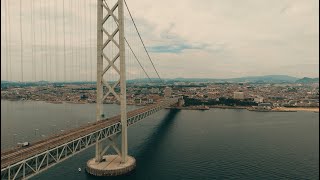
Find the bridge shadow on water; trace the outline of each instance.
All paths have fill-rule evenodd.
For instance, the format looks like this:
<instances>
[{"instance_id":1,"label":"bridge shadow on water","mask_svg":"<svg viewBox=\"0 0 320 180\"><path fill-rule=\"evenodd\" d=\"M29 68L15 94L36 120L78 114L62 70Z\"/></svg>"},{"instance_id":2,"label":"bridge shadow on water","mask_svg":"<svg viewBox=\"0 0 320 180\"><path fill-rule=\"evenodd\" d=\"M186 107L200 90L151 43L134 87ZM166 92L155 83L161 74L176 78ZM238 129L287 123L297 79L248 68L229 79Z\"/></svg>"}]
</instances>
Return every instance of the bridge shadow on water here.
<instances>
[{"instance_id":1,"label":"bridge shadow on water","mask_svg":"<svg viewBox=\"0 0 320 180\"><path fill-rule=\"evenodd\" d=\"M165 116L163 120L162 119L158 126L153 129L153 132L142 145L143 147L139 151L136 158L140 158L140 157L144 158L144 161L145 163L147 159L152 159L153 156L152 155L164 141L166 136L168 135L168 133L174 122L174 120L177 115L180 111L181 110L174 109L170 109L169 113ZM150 157L147 157L147 155L150 155Z\"/></svg>"},{"instance_id":2,"label":"bridge shadow on water","mask_svg":"<svg viewBox=\"0 0 320 180\"><path fill-rule=\"evenodd\" d=\"M153 130L152 134L142 143L142 147L140 147L137 154L129 154L134 156L137 162L137 166L135 170L134 170L128 174L121 176L113 177L109 179L113 179L122 180L128 179L132 180L133 179L141 179L141 177L143 177L142 179L152 179L152 178L145 174L146 175L140 175L143 174L149 171L153 164L154 164L154 160L156 157L160 152L159 147L161 147L165 141L167 136L170 129L174 123L174 119L176 118L177 114L179 114L180 110L174 109L170 109L169 112ZM107 177L105 177L94 177L100 179L103 179ZM147 173L150 174L151 172Z\"/></svg>"}]
</instances>

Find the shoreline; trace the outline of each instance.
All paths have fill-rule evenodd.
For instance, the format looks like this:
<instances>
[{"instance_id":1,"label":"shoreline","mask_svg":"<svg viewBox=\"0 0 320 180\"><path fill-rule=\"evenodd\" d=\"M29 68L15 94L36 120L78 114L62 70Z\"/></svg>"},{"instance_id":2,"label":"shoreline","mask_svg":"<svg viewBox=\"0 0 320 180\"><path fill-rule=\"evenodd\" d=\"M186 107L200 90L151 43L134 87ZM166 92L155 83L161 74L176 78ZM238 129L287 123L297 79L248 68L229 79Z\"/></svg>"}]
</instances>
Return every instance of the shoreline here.
<instances>
[{"instance_id":1,"label":"shoreline","mask_svg":"<svg viewBox=\"0 0 320 180\"><path fill-rule=\"evenodd\" d=\"M220 106L212 105L210 106L209 104L209 108L213 108L226 109L246 109L249 107L241 106Z\"/></svg>"},{"instance_id":2,"label":"shoreline","mask_svg":"<svg viewBox=\"0 0 320 180\"><path fill-rule=\"evenodd\" d=\"M289 107L291 108L287 107L277 107L279 108L274 108L268 111L262 111L265 112L295 112L299 111L310 112L319 112L319 107ZM249 110L250 107L241 107L243 106L235 107L227 107L229 106L225 107L215 106L214 107L208 106L211 108L229 109L244 109ZM256 110L252 110L250 111L254 111Z\"/></svg>"},{"instance_id":3,"label":"shoreline","mask_svg":"<svg viewBox=\"0 0 320 180\"><path fill-rule=\"evenodd\" d=\"M281 107L268 110L255 110L249 109L252 107L236 106L207 106L211 109L242 109L250 111L263 112L297 112L301 111L308 112L312 112L319 113L319 107L304 107L306 108L298 107L291 107L289 108L285 107ZM189 110L203 110L202 108L198 109L192 106L188 106L184 107L169 107L165 109L172 109Z\"/></svg>"},{"instance_id":4,"label":"shoreline","mask_svg":"<svg viewBox=\"0 0 320 180\"><path fill-rule=\"evenodd\" d=\"M280 108L275 108L276 110L291 111L298 111L313 112L319 112L319 107L278 107Z\"/></svg>"}]
</instances>

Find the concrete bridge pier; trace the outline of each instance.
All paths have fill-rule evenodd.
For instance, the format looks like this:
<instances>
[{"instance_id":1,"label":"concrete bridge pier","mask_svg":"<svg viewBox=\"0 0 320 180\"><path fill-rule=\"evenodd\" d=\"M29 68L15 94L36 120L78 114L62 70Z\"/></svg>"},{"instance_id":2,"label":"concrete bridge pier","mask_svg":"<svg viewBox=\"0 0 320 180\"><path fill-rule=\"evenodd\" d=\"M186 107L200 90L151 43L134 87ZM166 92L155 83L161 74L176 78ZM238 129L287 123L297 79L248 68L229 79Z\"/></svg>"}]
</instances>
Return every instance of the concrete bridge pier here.
<instances>
[{"instance_id":1,"label":"concrete bridge pier","mask_svg":"<svg viewBox=\"0 0 320 180\"><path fill-rule=\"evenodd\" d=\"M122 175L128 173L133 170L136 166L136 161L134 157L128 155L127 154L125 160L122 155L122 154L116 144L116 141L117 137L121 134L117 134L107 139L107 144L108 144L104 149L104 150L99 152L99 156L97 156L89 160L87 163L86 171L90 174L96 176L115 176ZM108 149L112 147L117 154L107 154Z\"/></svg>"},{"instance_id":2,"label":"concrete bridge pier","mask_svg":"<svg viewBox=\"0 0 320 180\"><path fill-rule=\"evenodd\" d=\"M90 174L96 176L115 176L122 175L128 173L133 170L136 166L136 161L134 157L128 155L124 156L127 157L124 159L120 150L117 146L116 141L117 137L121 134L117 134L115 135L107 138L107 143L108 145L101 151L99 151L99 156L97 156L89 160L87 163L86 171ZM107 154L109 148L113 148L114 150L117 154Z\"/></svg>"},{"instance_id":3,"label":"concrete bridge pier","mask_svg":"<svg viewBox=\"0 0 320 180\"><path fill-rule=\"evenodd\" d=\"M102 161L100 162L96 162L95 158L91 159L87 162L87 169L86 169L89 174L96 176L116 176L126 174L133 170L135 168L136 164L136 159L131 156L127 156L127 161L124 163L121 162L121 156L119 155L106 155L102 157Z\"/></svg>"}]
</instances>

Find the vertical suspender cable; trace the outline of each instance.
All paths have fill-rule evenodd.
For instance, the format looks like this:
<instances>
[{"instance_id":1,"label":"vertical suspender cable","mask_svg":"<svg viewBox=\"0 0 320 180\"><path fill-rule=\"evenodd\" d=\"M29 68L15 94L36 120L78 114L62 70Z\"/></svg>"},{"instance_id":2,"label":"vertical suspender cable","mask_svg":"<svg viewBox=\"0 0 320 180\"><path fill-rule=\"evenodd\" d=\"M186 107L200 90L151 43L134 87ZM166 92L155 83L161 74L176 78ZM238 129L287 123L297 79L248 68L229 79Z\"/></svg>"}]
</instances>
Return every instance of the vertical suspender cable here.
<instances>
[{"instance_id":1,"label":"vertical suspender cable","mask_svg":"<svg viewBox=\"0 0 320 180\"><path fill-rule=\"evenodd\" d=\"M55 19L54 21L55 37L55 65L56 71L55 69L56 74L55 81L58 81L58 56L57 45L58 47L57 42L57 37L58 39L57 35L58 37L57 32L57 0L54 0L54 15Z\"/></svg>"},{"instance_id":2,"label":"vertical suspender cable","mask_svg":"<svg viewBox=\"0 0 320 180\"><path fill-rule=\"evenodd\" d=\"M87 21L86 10L87 10L85 2L86 3L88 1L84 0L85 3L84 3L84 17L83 15L84 21L84 27L83 25L84 33L84 51L85 55L84 56L86 69L85 67L86 72L85 70L86 74L85 72L86 77L87 78L85 78L87 82L88 80L88 76L87 71L88 73L88 65L87 50L87 30L86 32L87 25Z\"/></svg>"},{"instance_id":3,"label":"vertical suspender cable","mask_svg":"<svg viewBox=\"0 0 320 180\"><path fill-rule=\"evenodd\" d=\"M71 15L72 15L70 18L71 22L70 23L70 45L71 55L70 60L71 58L71 62L70 69L71 67L70 76L70 81L74 80L73 79L73 69L74 65L73 62L74 64L73 59L73 37L74 33L73 35L72 30L76 29L73 26L73 15L72 4L72 0L69 0L69 5L71 13L72 11Z\"/></svg>"},{"instance_id":4,"label":"vertical suspender cable","mask_svg":"<svg viewBox=\"0 0 320 180\"><path fill-rule=\"evenodd\" d=\"M81 20L80 22L81 26L80 24L80 30L81 34L80 32L81 38L80 36L81 43L80 41L82 55L80 61L81 66L80 67L80 73L84 74L82 72L83 69L84 71L84 64L85 60L84 55L85 54L84 49L84 35L83 26L84 28L83 24L83 20ZM80 17L84 17L83 12L83 7L82 8L81 6L80 11ZM81 5L84 6L84 3L80 3L83 4ZM83 79L81 79L82 81L85 79L82 77Z\"/></svg>"},{"instance_id":5,"label":"vertical suspender cable","mask_svg":"<svg viewBox=\"0 0 320 180\"><path fill-rule=\"evenodd\" d=\"M75 26L74 28L75 30L75 34L74 32L75 36L74 44L75 46L75 81L77 81L79 76L78 75L78 60L79 56L78 41L78 6L75 5L75 18L74 22Z\"/></svg>"},{"instance_id":6,"label":"vertical suspender cable","mask_svg":"<svg viewBox=\"0 0 320 180\"><path fill-rule=\"evenodd\" d=\"M51 33L51 23L52 25L51 21L52 23L51 18L51 11L48 11L49 15L48 13L48 17L49 21L48 20L49 25L48 28L49 26L48 35L49 33L48 39L49 37L48 41L49 39L48 43L49 53L49 78L48 80L52 81L52 55L51 40L52 39L51 36L52 38ZM51 6L50 7L51 9Z\"/></svg>"},{"instance_id":7,"label":"vertical suspender cable","mask_svg":"<svg viewBox=\"0 0 320 180\"><path fill-rule=\"evenodd\" d=\"M78 74L78 61L79 57L78 40L79 39L78 32L78 6L74 5L75 16L74 23L74 30L75 28L74 35L74 49L75 47L74 62L75 66L74 67L74 73L75 81L77 81L79 77ZM77 2L78 2L78 0L74 0ZM75 4L77 4L76 2Z\"/></svg>"},{"instance_id":8,"label":"vertical suspender cable","mask_svg":"<svg viewBox=\"0 0 320 180\"><path fill-rule=\"evenodd\" d=\"M34 56L35 60L34 58L35 66L35 80L36 82L39 78L38 79L37 74L38 74L40 73L36 71L38 71L38 67L39 63L37 63L38 58L37 54L38 46L37 39L38 35L37 37L35 36L36 32L36 30L37 28L34 28L34 35L33 34L34 40ZM33 8L35 12L36 7L36 1L34 0L33 4ZM35 26L36 22L35 24L37 18L36 17L34 12L33 18L34 16L34 27L36 27Z\"/></svg>"},{"instance_id":9,"label":"vertical suspender cable","mask_svg":"<svg viewBox=\"0 0 320 180\"><path fill-rule=\"evenodd\" d=\"M79 17L79 25L78 23L79 27L79 81L81 81L84 79L80 76L82 75L83 62L82 64L83 58L82 40L83 36L82 31L82 7L80 2L79 5L79 11L78 9L79 14L78 19Z\"/></svg>"},{"instance_id":10,"label":"vertical suspender cable","mask_svg":"<svg viewBox=\"0 0 320 180\"><path fill-rule=\"evenodd\" d=\"M5 71L5 66L2 62L5 62L3 63L7 64L7 61L5 57L2 57L6 55L5 54L4 52L2 53L1 54L1 74L2 78L0 79L5 79L6 81L7 77L6 78L4 74L2 77L2 73L6 74ZM1 38L2 36L2 32L4 32L4 37L6 34L6 32L4 28L5 28L6 24L5 25L1 27ZM2 52L2 47L5 48L6 44L2 44L5 43L5 37L4 39L4 43L1 39L1 52ZM5 6L5 2L4 1L4 5L2 1L1 2L1 7ZM5 12L6 13L4 9L4 18L6 18ZM2 13L1 15L1 22L2 20Z\"/></svg>"},{"instance_id":11,"label":"vertical suspender cable","mask_svg":"<svg viewBox=\"0 0 320 180\"><path fill-rule=\"evenodd\" d=\"M45 25L44 23L45 33L45 40L44 38L45 44L45 58L46 74L46 79L45 79L47 82L48 78L48 51L47 36L47 10L46 12L45 8L43 8L44 12L44 16L45 22L44 21Z\"/></svg>"},{"instance_id":12,"label":"vertical suspender cable","mask_svg":"<svg viewBox=\"0 0 320 180\"><path fill-rule=\"evenodd\" d=\"M78 62L78 66L79 70L78 68L78 72L79 82L81 79L80 75L81 63L81 59L80 61L81 55L81 48L80 44L81 44L80 38L81 40L80 21L80 3L78 3L78 29L77 27L78 31L78 45L77 43L78 49L78 54L77 52L78 56L77 60Z\"/></svg>"},{"instance_id":13,"label":"vertical suspender cable","mask_svg":"<svg viewBox=\"0 0 320 180\"><path fill-rule=\"evenodd\" d=\"M79 79L80 77L79 81L81 81L82 80L80 74L81 76L82 60L83 57L82 52L83 54L82 47L82 30L81 32L82 28L82 21L80 19L82 16L81 12L81 8L80 4L81 4L79 1L79 17L78 15L79 21L79 56L80 54L79 61Z\"/></svg>"},{"instance_id":14,"label":"vertical suspender cable","mask_svg":"<svg viewBox=\"0 0 320 180\"><path fill-rule=\"evenodd\" d=\"M4 0L4 5L5 17L4 22L5 20L5 39L6 47L5 45L6 53L6 57L5 55L6 63L6 79L9 80L9 69L8 50L9 45L8 44L8 23L7 25L8 21L7 22L8 15L7 4L7 0Z\"/></svg>"},{"instance_id":15,"label":"vertical suspender cable","mask_svg":"<svg viewBox=\"0 0 320 180\"><path fill-rule=\"evenodd\" d=\"M73 73L74 81L76 82L77 77L76 73L77 63L77 45L76 47L77 43L77 10L75 4L76 6L76 3L72 3L74 8L73 9L74 13L73 26L74 33L73 31L73 49L74 53L73 58L74 58L73 69Z\"/></svg>"},{"instance_id":16,"label":"vertical suspender cable","mask_svg":"<svg viewBox=\"0 0 320 180\"><path fill-rule=\"evenodd\" d=\"M72 67L71 60L71 34L72 30L71 25L71 20L72 16L70 16L71 14L72 15L70 3L71 3L71 0L67 0L69 1L67 10L69 10L69 16L68 15L67 21L68 19L67 24L67 28L68 32L67 33L69 37L69 40L67 44L69 43L69 46L67 46L67 51L66 49L67 55L67 63L66 67L67 71L67 76L68 74L67 78L70 83L71 79L71 70L70 68Z\"/></svg>"},{"instance_id":17,"label":"vertical suspender cable","mask_svg":"<svg viewBox=\"0 0 320 180\"><path fill-rule=\"evenodd\" d=\"M63 57L64 61L64 82L66 82L66 54L65 39L65 13L64 0L63 1L63 41L64 47L63 45L64 49L64 59Z\"/></svg>"},{"instance_id":18,"label":"vertical suspender cable","mask_svg":"<svg viewBox=\"0 0 320 180\"><path fill-rule=\"evenodd\" d=\"M74 81L76 81L76 76L77 78L76 74L77 62L77 45L76 47L77 41L77 14L76 7L77 6L73 5L74 9L73 7L74 12L73 27L74 31L73 36L73 42L74 56L73 54L74 62L73 60L74 64L73 72L74 76ZM72 3L75 4L77 3Z\"/></svg>"},{"instance_id":19,"label":"vertical suspender cable","mask_svg":"<svg viewBox=\"0 0 320 180\"><path fill-rule=\"evenodd\" d=\"M23 76L23 44L22 29L22 0L20 0L20 39L21 47L20 52L21 58L20 56L21 62L21 79L22 83L24 81Z\"/></svg>"},{"instance_id":20,"label":"vertical suspender cable","mask_svg":"<svg viewBox=\"0 0 320 180\"><path fill-rule=\"evenodd\" d=\"M67 78L69 81L70 83L71 79L71 70L70 72L71 64L71 42L70 44L71 40L71 25L70 18L71 18L69 15L68 19L69 21L67 23L68 29L67 27L68 31L67 34L69 37L69 42L68 40L69 46L65 47L67 48L66 50L67 54L66 58L67 56L66 60L68 60L66 65L66 69L68 69L67 74L68 74ZM70 6L65 9L68 9L70 13L68 14L71 14L71 5L70 7L71 0L67 0L69 1L68 6ZM66 5L67 7L67 4Z\"/></svg>"},{"instance_id":21,"label":"vertical suspender cable","mask_svg":"<svg viewBox=\"0 0 320 180\"><path fill-rule=\"evenodd\" d=\"M11 32L10 26L11 28L10 12L10 6L9 2L11 1L8 0L7 5L7 15L8 21L7 19L8 25L7 33L8 35L8 46L7 44L8 48L7 53L9 57L9 76L8 80L12 80L13 79L12 74L12 64L11 49L11 38L10 34L11 36L10 30Z\"/></svg>"},{"instance_id":22,"label":"vertical suspender cable","mask_svg":"<svg viewBox=\"0 0 320 180\"><path fill-rule=\"evenodd\" d=\"M43 45L42 41L43 43L42 39L43 41L42 36L42 25L41 23L39 27L40 29L40 42L41 46L40 55L41 69L40 67L41 71L41 76L40 80L43 80ZM41 12L42 8L43 10L42 3L41 4L42 0L40 0L40 5L39 3L40 8L40 12L42 16L42 10ZM40 15L40 21L42 17Z\"/></svg>"},{"instance_id":23,"label":"vertical suspender cable","mask_svg":"<svg viewBox=\"0 0 320 180\"><path fill-rule=\"evenodd\" d=\"M35 60L35 52L34 54L35 48L35 38L34 23L35 25L34 20L35 22L34 17L34 0L31 0L31 30L32 46L31 44L32 48L32 74L33 72L32 76L35 82L36 80L36 75Z\"/></svg>"}]
</instances>

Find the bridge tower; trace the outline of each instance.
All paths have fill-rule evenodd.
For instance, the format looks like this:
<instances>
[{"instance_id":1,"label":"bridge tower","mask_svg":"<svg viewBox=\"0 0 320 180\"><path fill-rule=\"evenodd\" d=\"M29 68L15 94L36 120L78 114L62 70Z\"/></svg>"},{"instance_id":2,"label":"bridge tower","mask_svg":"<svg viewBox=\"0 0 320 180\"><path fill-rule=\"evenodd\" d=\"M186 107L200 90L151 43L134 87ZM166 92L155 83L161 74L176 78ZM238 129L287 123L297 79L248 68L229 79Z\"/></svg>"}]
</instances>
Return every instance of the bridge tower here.
<instances>
[{"instance_id":1,"label":"bridge tower","mask_svg":"<svg viewBox=\"0 0 320 180\"><path fill-rule=\"evenodd\" d=\"M96 148L95 157L87 162L87 172L93 175L100 176L109 176L125 174L135 168L135 159L128 155L127 130L126 90L126 80L125 57L124 17L124 0L118 0L113 4L107 0L97 0L97 88L96 111L96 120L99 121L104 120L103 103L109 95L113 95L120 102L121 126L121 151L117 146L115 141L117 137L112 137L108 138L108 144L103 150L103 145L99 137L96 143ZM113 71L119 75L119 79L116 81L108 81L106 76L108 72ZM108 45L112 43L118 50L114 57L108 56ZM113 32L109 32L106 26L108 20L112 21L117 25L115 29L112 29ZM117 153L116 155L104 155L111 146ZM120 65L117 67L117 61L120 61ZM107 62L107 65L104 69L104 62ZM120 93L116 90L120 87ZM105 36L107 40L103 40ZM119 14L116 14L116 9ZM118 35L118 41L116 40Z\"/></svg>"}]
</instances>

